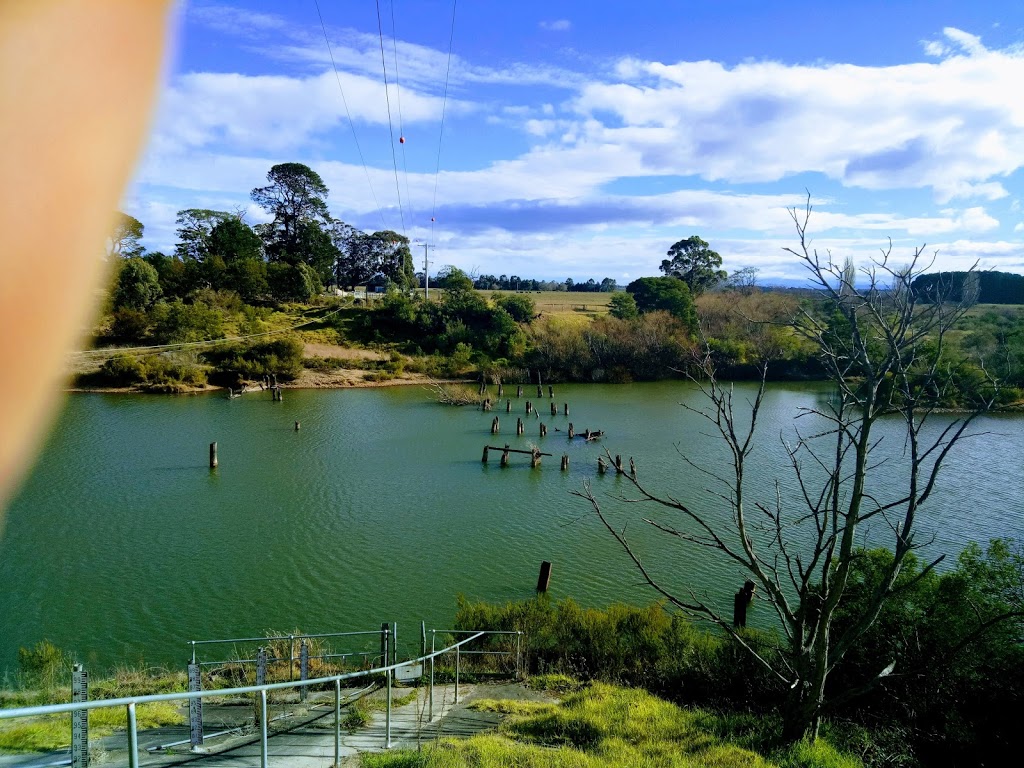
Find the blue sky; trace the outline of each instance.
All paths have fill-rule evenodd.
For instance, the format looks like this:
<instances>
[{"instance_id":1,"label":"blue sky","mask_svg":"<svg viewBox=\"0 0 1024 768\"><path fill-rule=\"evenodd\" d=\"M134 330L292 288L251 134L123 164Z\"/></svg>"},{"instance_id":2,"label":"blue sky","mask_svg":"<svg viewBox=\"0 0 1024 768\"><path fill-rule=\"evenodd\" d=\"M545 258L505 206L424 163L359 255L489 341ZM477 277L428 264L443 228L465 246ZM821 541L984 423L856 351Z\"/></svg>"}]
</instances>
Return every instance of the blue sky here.
<instances>
[{"instance_id":1,"label":"blue sky","mask_svg":"<svg viewBox=\"0 0 1024 768\"><path fill-rule=\"evenodd\" d=\"M177 30L150 141L123 207L145 223L147 248L173 248L175 211L182 208L246 209L249 223L265 220L247 196L275 162L303 161L325 178L332 215L366 230L389 228L434 244L431 272L448 263L476 272L554 279L614 278L620 282L653 274L671 243L697 233L723 256L725 268L758 267L765 283L800 279L801 267L781 249L796 240L787 210L811 195L815 208L810 227L816 248L865 263L892 239L894 259L905 262L917 245L937 254L935 268L965 268L971 264L1024 273L1024 4L1017 2L653 2L501 2L461 0L456 7L447 104L443 99L454 4L431 0L379 0L392 120L389 126L375 1L319 2L337 69L335 76L314 0L290 2L183 3L177 8Z\"/></svg>"}]
</instances>

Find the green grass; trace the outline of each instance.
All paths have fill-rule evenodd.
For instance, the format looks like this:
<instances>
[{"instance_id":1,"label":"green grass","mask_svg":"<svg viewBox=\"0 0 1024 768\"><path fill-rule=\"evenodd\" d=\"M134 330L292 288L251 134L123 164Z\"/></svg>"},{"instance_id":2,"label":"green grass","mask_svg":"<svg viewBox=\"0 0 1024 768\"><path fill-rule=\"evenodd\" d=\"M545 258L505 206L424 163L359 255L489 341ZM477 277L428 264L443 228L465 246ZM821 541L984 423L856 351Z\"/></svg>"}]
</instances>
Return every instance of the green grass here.
<instances>
[{"instance_id":1,"label":"green grass","mask_svg":"<svg viewBox=\"0 0 1024 768\"><path fill-rule=\"evenodd\" d=\"M728 721L706 711L683 709L643 691L596 683L566 697L561 704L551 705L516 702L480 701L477 708L508 713L497 734L480 735L464 740L446 739L421 752L396 752L362 757L365 768L476 768L480 766L527 766L541 768L594 768L610 766L662 766L669 768L861 768L859 760L842 754L825 741L760 752L751 746L735 743L724 735L744 725L746 741L753 741L760 731L748 720Z\"/></svg>"},{"instance_id":2,"label":"green grass","mask_svg":"<svg viewBox=\"0 0 1024 768\"><path fill-rule=\"evenodd\" d=\"M0 751L21 752L46 751L68 746L71 742L71 714L62 714L36 718L0 721ZM137 725L140 730L184 723L185 719L173 702L157 702L150 704L145 704L137 706ZM90 739L101 738L126 728L126 710L122 707L92 709L89 714L89 727Z\"/></svg>"}]
</instances>

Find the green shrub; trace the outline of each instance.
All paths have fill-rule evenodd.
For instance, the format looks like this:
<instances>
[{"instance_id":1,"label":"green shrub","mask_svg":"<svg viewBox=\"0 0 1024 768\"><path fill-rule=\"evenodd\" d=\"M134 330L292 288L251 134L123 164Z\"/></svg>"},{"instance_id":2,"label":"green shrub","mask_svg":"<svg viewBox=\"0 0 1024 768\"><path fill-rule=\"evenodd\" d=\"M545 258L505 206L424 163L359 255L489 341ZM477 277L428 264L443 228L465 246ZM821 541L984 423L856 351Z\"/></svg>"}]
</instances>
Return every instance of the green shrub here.
<instances>
[{"instance_id":1,"label":"green shrub","mask_svg":"<svg viewBox=\"0 0 1024 768\"><path fill-rule=\"evenodd\" d=\"M146 365L133 355L127 354L118 354L103 363L98 374L99 383L107 386L122 387L132 386L146 382Z\"/></svg>"},{"instance_id":2,"label":"green shrub","mask_svg":"<svg viewBox=\"0 0 1024 768\"><path fill-rule=\"evenodd\" d=\"M45 638L29 648L21 647L18 651L18 662L23 687L43 688L48 690L69 683L72 662L65 652Z\"/></svg>"},{"instance_id":3,"label":"green shrub","mask_svg":"<svg viewBox=\"0 0 1024 768\"><path fill-rule=\"evenodd\" d=\"M240 380L260 379L266 376L274 376L283 381L290 381L297 377L303 368L303 354L304 348L302 342L293 337L284 337L268 341L224 346L205 352L203 357L214 366L218 380L222 383L234 385Z\"/></svg>"}]
</instances>

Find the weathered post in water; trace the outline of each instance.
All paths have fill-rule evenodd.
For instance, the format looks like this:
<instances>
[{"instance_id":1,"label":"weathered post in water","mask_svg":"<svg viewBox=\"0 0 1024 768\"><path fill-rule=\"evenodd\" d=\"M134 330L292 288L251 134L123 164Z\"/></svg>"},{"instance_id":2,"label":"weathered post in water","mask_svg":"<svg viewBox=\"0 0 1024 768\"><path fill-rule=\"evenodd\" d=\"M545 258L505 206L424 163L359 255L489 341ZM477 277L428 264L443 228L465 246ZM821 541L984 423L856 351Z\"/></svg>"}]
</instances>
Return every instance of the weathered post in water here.
<instances>
[{"instance_id":1,"label":"weathered post in water","mask_svg":"<svg viewBox=\"0 0 1024 768\"><path fill-rule=\"evenodd\" d=\"M491 428L491 434L498 434L500 427L499 420L496 415L492 421Z\"/></svg>"},{"instance_id":2,"label":"weathered post in water","mask_svg":"<svg viewBox=\"0 0 1024 768\"><path fill-rule=\"evenodd\" d=\"M531 468L536 468L540 466L541 462L541 458L540 453L538 449L534 448L531 454Z\"/></svg>"},{"instance_id":3,"label":"weathered post in water","mask_svg":"<svg viewBox=\"0 0 1024 768\"><path fill-rule=\"evenodd\" d=\"M544 423L540 423L540 430L539 428L540 437L546 437L547 433L547 428L545 424Z\"/></svg>"},{"instance_id":4,"label":"weathered post in water","mask_svg":"<svg viewBox=\"0 0 1024 768\"><path fill-rule=\"evenodd\" d=\"M601 476L605 474L607 468L603 458L599 456L598 459L598 472Z\"/></svg>"},{"instance_id":5,"label":"weathered post in water","mask_svg":"<svg viewBox=\"0 0 1024 768\"><path fill-rule=\"evenodd\" d=\"M532 404L529 400L526 403L526 408L525 410L526 414L530 414L532 411Z\"/></svg>"},{"instance_id":6,"label":"weathered post in water","mask_svg":"<svg viewBox=\"0 0 1024 768\"><path fill-rule=\"evenodd\" d=\"M209 446L209 465L212 470L218 467L218 453L217 442L212 442Z\"/></svg>"},{"instance_id":7,"label":"weathered post in water","mask_svg":"<svg viewBox=\"0 0 1024 768\"><path fill-rule=\"evenodd\" d=\"M633 457L630 457L629 461L631 478L632 477L635 481L636 477L636 468L635 463Z\"/></svg>"},{"instance_id":8,"label":"weathered post in water","mask_svg":"<svg viewBox=\"0 0 1024 768\"><path fill-rule=\"evenodd\" d=\"M622 462L620 455L615 455L615 466L618 473L623 473Z\"/></svg>"},{"instance_id":9,"label":"weathered post in water","mask_svg":"<svg viewBox=\"0 0 1024 768\"><path fill-rule=\"evenodd\" d=\"M517 417L517 427L516 431L517 435L522 435L524 432L524 423L521 417Z\"/></svg>"},{"instance_id":10,"label":"weathered post in water","mask_svg":"<svg viewBox=\"0 0 1024 768\"><path fill-rule=\"evenodd\" d=\"M573 423L569 423L568 428L568 437L571 439L575 437L574 427Z\"/></svg>"},{"instance_id":11,"label":"weathered post in water","mask_svg":"<svg viewBox=\"0 0 1024 768\"><path fill-rule=\"evenodd\" d=\"M584 432L585 441L590 441L591 437L591 431L588 427Z\"/></svg>"},{"instance_id":12,"label":"weathered post in water","mask_svg":"<svg viewBox=\"0 0 1024 768\"><path fill-rule=\"evenodd\" d=\"M542 387L539 383L537 386L537 397L542 399L543 395L543 391Z\"/></svg>"},{"instance_id":13,"label":"weathered post in water","mask_svg":"<svg viewBox=\"0 0 1024 768\"><path fill-rule=\"evenodd\" d=\"M563 403L564 414L565 416L569 416L569 407L567 403Z\"/></svg>"},{"instance_id":14,"label":"weathered post in water","mask_svg":"<svg viewBox=\"0 0 1024 768\"><path fill-rule=\"evenodd\" d=\"M488 459L489 447L485 445L483 449L482 459L482 463L486 464L488 463Z\"/></svg>"},{"instance_id":15,"label":"weathered post in water","mask_svg":"<svg viewBox=\"0 0 1024 768\"><path fill-rule=\"evenodd\" d=\"M497 397L500 398L503 396L503 386L500 380L498 382Z\"/></svg>"},{"instance_id":16,"label":"weathered post in water","mask_svg":"<svg viewBox=\"0 0 1024 768\"><path fill-rule=\"evenodd\" d=\"M516 395L517 399L522 397L523 389L522 385L518 385L517 388L517 393Z\"/></svg>"},{"instance_id":17,"label":"weathered post in water","mask_svg":"<svg viewBox=\"0 0 1024 768\"><path fill-rule=\"evenodd\" d=\"M536 592L541 593L545 592L548 590L550 582L552 564L546 560L541 563Z\"/></svg>"},{"instance_id":18,"label":"weathered post in water","mask_svg":"<svg viewBox=\"0 0 1024 768\"><path fill-rule=\"evenodd\" d=\"M569 468L569 458L568 454L563 454L561 458L561 467L560 467L562 471L567 471Z\"/></svg>"},{"instance_id":19,"label":"weathered post in water","mask_svg":"<svg viewBox=\"0 0 1024 768\"><path fill-rule=\"evenodd\" d=\"M294 424L294 431L300 431L300 426L301 426L299 421L295 421Z\"/></svg>"},{"instance_id":20,"label":"weathered post in water","mask_svg":"<svg viewBox=\"0 0 1024 768\"><path fill-rule=\"evenodd\" d=\"M507 467L509 463L509 445L505 444L501 459L500 465L503 467Z\"/></svg>"},{"instance_id":21,"label":"weathered post in water","mask_svg":"<svg viewBox=\"0 0 1024 768\"><path fill-rule=\"evenodd\" d=\"M506 411L507 413L511 413L512 408L511 403L511 398L507 399L506 407Z\"/></svg>"},{"instance_id":22,"label":"weathered post in water","mask_svg":"<svg viewBox=\"0 0 1024 768\"><path fill-rule=\"evenodd\" d=\"M553 386L549 385L548 384L549 398L553 398Z\"/></svg>"},{"instance_id":23,"label":"weathered post in water","mask_svg":"<svg viewBox=\"0 0 1024 768\"><path fill-rule=\"evenodd\" d=\"M550 408L551 416L556 416L557 414L557 408L554 402L550 403Z\"/></svg>"}]
</instances>

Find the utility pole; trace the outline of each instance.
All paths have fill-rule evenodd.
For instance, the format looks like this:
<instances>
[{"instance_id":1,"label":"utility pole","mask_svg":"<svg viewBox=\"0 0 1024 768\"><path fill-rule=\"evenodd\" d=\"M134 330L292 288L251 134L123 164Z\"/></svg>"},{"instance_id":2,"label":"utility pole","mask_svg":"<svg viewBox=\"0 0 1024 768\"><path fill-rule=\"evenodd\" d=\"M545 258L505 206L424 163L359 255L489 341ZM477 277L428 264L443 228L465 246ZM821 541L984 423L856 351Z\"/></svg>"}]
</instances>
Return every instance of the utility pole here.
<instances>
[{"instance_id":1,"label":"utility pole","mask_svg":"<svg viewBox=\"0 0 1024 768\"><path fill-rule=\"evenodd\" d=\"M429 244L425 241L416 240L415 243L424 245L424 269L425 291L425 299L429 299L429 271L428 248L434 248L435 246Z\"/></svg>"}]
</instances>

